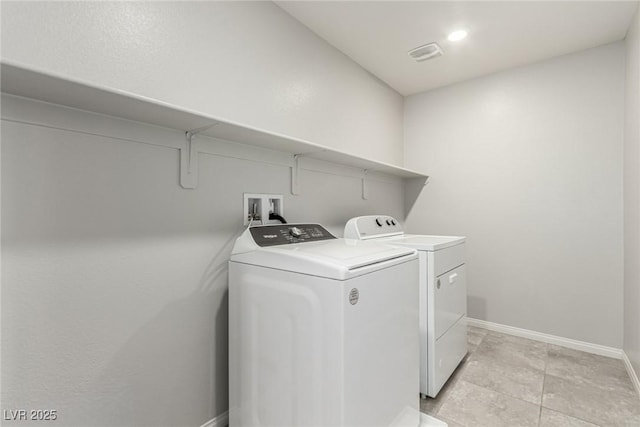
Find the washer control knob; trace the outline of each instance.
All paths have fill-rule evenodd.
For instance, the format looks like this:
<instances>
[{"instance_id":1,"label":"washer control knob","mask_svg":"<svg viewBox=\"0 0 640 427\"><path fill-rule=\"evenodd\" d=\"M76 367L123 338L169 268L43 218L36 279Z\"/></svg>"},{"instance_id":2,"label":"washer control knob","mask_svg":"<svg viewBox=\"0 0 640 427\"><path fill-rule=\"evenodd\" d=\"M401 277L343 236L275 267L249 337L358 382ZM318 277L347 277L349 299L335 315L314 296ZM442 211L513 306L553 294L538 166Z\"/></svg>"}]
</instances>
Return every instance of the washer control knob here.
<instances>
[{"instance_id":1,"label":"washer control knob","mask_svg":"<svg viewBox=\"0 0 640 427\"><path fill-rule=\"evenodd\" d=\"M376 220L375 221L378 226L381 227L383 226L383 224L380 218L376 218Z\"/></svg>"},{"instance_id":2,"label":"washer control knob","mask_svg":"<svg viewBox=\"0 0 640 427\"><path fill-rule=\"evenodd\" d=\"M296 227L292 227L289 231L292 236L297 238L301 236L303 232L300 228Z\"/></svg>"},{"instance_id":3,"label":"washer control knob","mask_svg":"<svg viewBox=\"0 0 640 427\"><path fill-rule=\"evenodd\" d=\"M386 222L387 225L390 226L392 225L391 220L387 219Z\"/></svg>"},{"instance_id":4,"label":"washer control knob","mask_svg":"<svg viewBox=\"0 0 640 427\"><path fill-rule=\"evenodd\" d=\"M397 224L395 220L392 219L391 222L394 227L396 224Z\"/></svg>"}]
</instances>

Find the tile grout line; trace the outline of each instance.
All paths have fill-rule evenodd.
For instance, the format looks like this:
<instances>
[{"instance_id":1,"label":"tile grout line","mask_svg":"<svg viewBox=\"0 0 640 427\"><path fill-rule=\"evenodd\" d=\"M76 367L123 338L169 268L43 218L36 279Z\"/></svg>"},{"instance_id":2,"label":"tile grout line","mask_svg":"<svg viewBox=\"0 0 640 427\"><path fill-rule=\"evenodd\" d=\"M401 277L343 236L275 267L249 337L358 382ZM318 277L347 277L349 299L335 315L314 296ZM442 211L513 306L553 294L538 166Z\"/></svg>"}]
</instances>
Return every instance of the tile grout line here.
<instances>
[{"instance_id":1,"label":"tile grout line","mask_svg":"<svg viewBox=\"0 0 640 427\"><path fill-rule=\"evenodd\" d=\"M553 411L566 416L580 420L593 425L597 427L602 427L598 424L594 423L594 422L574 415L568 414L556 409L548 408L543 405L544 392L547 376L547 370L549 358L549 352L551 343L546 343L546 352L544 373L543 380L543 387L540 406L538 425L539 427L541 420L541 412L543 408ZM531 403L525 400L497 391L496 392L504 395L524 402Z\"/></svg>"},{"instance_id":2,"label":"tile grout line","mask_svg":"<svg viewBox=\"0 0 640 427\"><path fill-rule=\"evenodd\" d=\"M460 378L462 379L459 380L463 380L466 382L474 385L474 386L482 388L493 393L496 393L509 398L535 406L541 406L526 400L505 393L501 391L495 390L487 387L483 385L476 384L475 382Z\"/></svg>"},{"instance_id":3,"label":"tile grout line","mask_svg":"<svg viewBox=\"0 0 640 427\"><path fill-rule=\"evenodd\" d=\"M602 425L591 420L583 418L583 415L577 416L572 414L568 414L560 410L544 406L544 396L546 388L546 381L550 375L556 378L562 379L562 377L558 377L554 375L548 374L548 370L550 362L550 356L551 346L558 345L553 343L543 343L545 344L546 352L545 362L543 372L543 383L541 399L539 404L538 427L540 426L541 420L541 413L543 409L571 418L582 421L596 427L603 427ZM458 381L463 380L478 387L491 392L527 403L532 404L531 402L508 394L504 392L498 391L475 383L461 377ZM518 337L528 341L537 341L537 340L526 337ZM487 333L481 339L480 343L481 343L491 334ZM573 350L591 355L591 353L575 349L569 349ZM474 326L477 328L484 329L488 332L493 331L479 326ZM595 354L596 356L609 357L609 356ZM511 335L510 333L504 333L506 335ZM559 347L566 348L564 346Z\"/></svg>"},{"instance_id":4,"label":"tile grout line","mask_svg":"<svg viewBox=\"0 0 640 427\"><path fill-rule=\"evenodd\" d=\"M449 394L442 402L441 401L437 408L433 415L436 418L439 413L439 412L444 404L446 399L450 398ZM487 335L487 333L485 333L482 337L478 343L475 348L476 350L480 346ZM457 378L455 382L456 383L452 385L452 388L463 379L461 378ZM469 358L471 358L472 354L468 352L467 356L466 357L468 362ZM466 425L460 423L461 427L466 427ZM467 329L467 333L468 335L468 331ZM487 331L489 330L484 330Z\"/></svg>"},{"instance_id":5,"label":"tile grout line","mask_svg":"<svg viewBox=\"0 0 640 427\"><path fill-rule=\"evenodd\" d=\"M557 409L549 408L543 406L543 400L541 400L541 409L543 408L566 416L580 420L593 425L597 427L601 426L590 420L585 419L571 414L567 414ZM547 358L545 364L545 373L543 385L543 398L544 396L544 384L546 384L547 375L547 363L549 359L549 352L551 343L547 343ZM562 377L558 377L554 375L548 375L557 378L562 379ZM581 350L576 350L579 351ZM591 353L586 353L589 354Z\"/></svg>"},{"instance_id":6,"label":"tile grout line","mask_svg":"<svg viewBox=\"0 0 640 427\"><path fill-rule=\"evenodd\" d=\"M568 414L558 409L551 408L545 407L543 405L543 408L563 415L567 417L576 419L592 425L596 427L603 427L599 424L596 424L593 420L589 420L582 417L571 414ZM559 377L553 376L556 378L561 379L563 378Z\"/></svg>"},{"instance_id":7,"label":"tile grout line","mask_svg":"<svg viewBox=\"0 0 640 427\"><path fill-rule=\"evenodd\" d=\"M547 369L549 358L549 345L550 344L546 343L546 348L545 363L543 375L543 385L540 400L540 407L539 412L538 427L540 426L541 422L541 415L543 407L543 403L545 387L547 375Z\"/></svg>"},{"instance_id":8,"label":"tile grout line","mask_svg":"<svg viewBox=\"0 0 640 427\"><path fill-rule=\"evenodd\" d=\"M549 358L549 351L550 343L544 343L546 351L545 362L545 366L543 370L543 386L541 398L539 406L538 422L537 425L539 427L541 420L541 412L543 408L575 419L580 420L598 427L602 427L600 425L593 422L574 415L566 414L564 412L549 408L544 407L543 404L544 391L547 377L547 370ZM498 391L462 378L456 379L456 384L461 381L464 381L489 392L495 393L509 398L533 405L536 405L529 401L508 394L501 391ZM438 410L433 414L436 416L446 401L443 400L438 407ZM476 349L479 347L488 334L485 334L480 341ZM462 427L466 427L465 425L461 424Z\"/></svg>"},{"instance_id":9,"label":"tile grout line","mask_svg":"<svg viewBox=\"0 0 640 427\"><path fill-rule=\"evenodd\" d=\"M462 379L458 380L461 381L465 381L470 384L471 384L476 387L481 388L491 393L493 393L506 397L510 399L517 400L521 402L526 403L530 405L536 406L537 405L533 403L511 395L505 393L500 391L495 390L488 388L485 386L479 385L473 382ZM467 426L462 426L465 427Z\"/></svg>"},{"instance_id":10,"label":"tile grout line","mask_svg":"<svg viewBox=\"0 0 640 427\"><path fill-rule=\"evenodd\" d=\"M461 378L458 380L463 380L478 387L480 387L488 391L494 392L506 397L530 404L531 405L535 405L537 404L523 399L506 393L501 391L495 390L466 379ZM490 334L486 333L476 348L477 349L482 342L482 341ZM546 357L545 359L545 368L543 374L543 385L544 383L544 372L546 372ZM548 343L544 343L547 349L548 347ZM541 408L542 399L541 395L541 402L539 405ZM490 332L492 330L485 329ZM524 338L525 340L529 340L528 338ZM548 356L548 350L547 351L547 358ZM529 341L535 341L534 339ZM477 327L483 329L485 328ZM508 333L504 335L509 335Z\"/></svg>"},{"instance_id":11,"label":"tile grout line","mask_svg":"<svg viewBox=\"0 0 640 427\"><path fill-rule=\"evenodd\" d=\"M539 406L538 422L537 425L540 426L541 420L541 412L543 408L548 410L574 419L579 420L594 426L595 427L603 427L599 424L597 424L592 421L573 415L565 413L556 409L548 408L543 405L543 401L546 385L546 381L548 374L548 370L550 359L550 351L551 343L545 343L545 360L543 372L543 384L541 398ZM456 383L462 380L487 391L512 399L518 400L522 402L535 405L531 402L508 394L504 392L495 390L482 385L477 384L464 378L457 378ZM489 334L484 334L477 347L477 349L480 345ZM444 405L444 400L443 402L440 406ZM528 341L528 338L524 339ZM438 410L439 413L440 408Z\"/></svg>"},{"instance_id":12,"label":"tile grout line","mask_svg":"<svg viewBox=\"0 0 640 427\"><path fill-rule=\"evenodd\" d=\"M599 424L596 424L592 421L587 420L573 415L565 414L564 412L554 409L545 407L544 409L546 409L549 411L557 413L583 422L586 423L593 425L595 427L604 427Z\"/></svg>"},{"instance_id":13,"label":"tile grout line","mask_svg":"<svg viewBox=\"0 0 640 427\"><path fill-rule=\"evenodd\" d=\"M537 405L529 401L504 393L505 392L495 390L482 385L480 385L462 378L457 380L459 381L463 380L478 387L491 392L513 399L532 405ZM488 334L487 332L482 339L476 348L478 348L482 342ZM545 373L546 371L546 358L545 360ZM544 386L544 375L543 377L543 388ZM545 343L547 348L548 349L548 343ZM541 411L542 405L539 405ZM547 358L548 356L548 350L547 351ZM487 331L491 331L488 328ZM540 414L539 417L540 419Z\"/></svg>"}]
</instances>

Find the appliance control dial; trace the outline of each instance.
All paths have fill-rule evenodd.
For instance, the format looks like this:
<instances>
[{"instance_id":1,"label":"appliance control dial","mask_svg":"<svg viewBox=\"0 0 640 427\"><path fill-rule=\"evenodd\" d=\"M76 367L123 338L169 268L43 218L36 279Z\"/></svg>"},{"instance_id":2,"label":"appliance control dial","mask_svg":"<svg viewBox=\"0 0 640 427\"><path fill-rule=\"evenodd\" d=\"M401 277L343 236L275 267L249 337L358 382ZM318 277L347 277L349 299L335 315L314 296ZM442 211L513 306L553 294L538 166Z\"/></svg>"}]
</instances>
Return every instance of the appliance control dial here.
<instances>
[{"instance_id":1,"label":"appliance control dial","mask_svg":"<svg viewBox=\"0 0 640 427\"><path fill-rule=\"evenodd\" d=\"M378 226L381 227L383 226L383 224L380 218L376 218L376 220L375 221Z\"/></svg>"},{"instance_id":2,"label":"appliance control dial","mask_svg":"<svg viewBox=\"0 0 640 427\"><path fill-rule=\"evenodd\" d=\"M303 233L303 232L300 228L296 227L291 227L289 231L292 236L295 237L300 237Z\"/></svg>"}]
</instances>

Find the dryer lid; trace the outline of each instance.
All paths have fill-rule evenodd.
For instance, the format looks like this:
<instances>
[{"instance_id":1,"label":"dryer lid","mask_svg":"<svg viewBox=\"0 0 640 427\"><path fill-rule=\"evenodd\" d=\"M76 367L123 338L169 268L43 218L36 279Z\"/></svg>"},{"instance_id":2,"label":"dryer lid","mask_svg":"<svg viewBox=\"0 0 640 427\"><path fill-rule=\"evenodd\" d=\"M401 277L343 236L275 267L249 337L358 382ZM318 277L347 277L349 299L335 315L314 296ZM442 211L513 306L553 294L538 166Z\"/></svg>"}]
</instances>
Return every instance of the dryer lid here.
<instances>
[{"instance_id":1,"label":"dryer lid","mask_svg":"<svg viewBox=\"0 0 640 427\"><path fill-rule=\"evenodd\" d=\"M427 235L408 235L406 234L400 237L395 237L379 240L392 244L402 245L424 251L434 251L461 244L465 242L465 237L459 236L449 236Z\"/></svg>"},{"instance_id":2,"label":"dryer lid","mask_svg":"<svg viewBox=\"0 0 640 427\"><path fill-rule=\"evenodd\" d=\"M458 236L418 235L405 234L399 221L392 217L385 215L371 215L352 218L346 223L344 233L345 238L363 240L373 240L390 244L405 245L423 251L433 251L464 243L466 237Z\"/></svg>"}]
</instances>

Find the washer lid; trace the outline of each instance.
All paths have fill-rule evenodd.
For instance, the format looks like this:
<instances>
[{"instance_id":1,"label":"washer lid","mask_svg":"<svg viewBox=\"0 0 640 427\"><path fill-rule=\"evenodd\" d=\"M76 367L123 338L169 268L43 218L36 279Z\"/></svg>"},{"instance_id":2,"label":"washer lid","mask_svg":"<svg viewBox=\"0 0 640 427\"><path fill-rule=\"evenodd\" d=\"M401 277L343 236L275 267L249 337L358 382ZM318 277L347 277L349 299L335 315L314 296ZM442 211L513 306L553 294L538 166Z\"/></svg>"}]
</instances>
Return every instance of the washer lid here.
<instances>
[{"instance_id":1,"label":"washer lid","mask_svg":"<svg viewBox=\"0 0 640 427\"><path fill-rule=\"evenodd\" d=\"M247 238L247 230L238 240L232 254L230 261L328 278L339 280L344 280L404 262L418 257L414 249L388 245L378 242L336 239L262 247L255 245L252 249L243 241Z\"/></svg>"}]
</instances>

